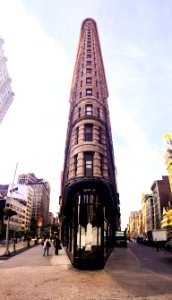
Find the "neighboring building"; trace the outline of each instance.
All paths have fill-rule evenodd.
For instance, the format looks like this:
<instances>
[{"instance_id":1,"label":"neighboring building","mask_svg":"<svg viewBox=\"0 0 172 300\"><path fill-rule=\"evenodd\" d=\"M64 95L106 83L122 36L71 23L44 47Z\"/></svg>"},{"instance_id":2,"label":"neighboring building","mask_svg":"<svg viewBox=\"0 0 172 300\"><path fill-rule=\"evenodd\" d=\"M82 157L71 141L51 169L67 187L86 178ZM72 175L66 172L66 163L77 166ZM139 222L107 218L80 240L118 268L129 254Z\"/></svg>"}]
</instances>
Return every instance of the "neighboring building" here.
<instances>
[{"instance_id":1,"label":"neighboring building","mask_svg":"<svg viewBox=\"0 0 172 300\"><path fill-rule=\"evenodd\" d=\"M165 147L165 158L164 156L165 160L166 167L168 174L169 180L171 192L172 194L172 137L168 134L167 133L164 137Z\"/></svg>"},{"instance_id":2,"label":"neighboring building","mask_svg":"<svg viewBox=\"0 0 172 300\"><path fill-rule=\"evenodd\" d=\"M48 215L48 221L49 219L48 223L52 225L55 224L54 220L54 216L52 212L49 212Z\"/></svg>"},{"instance_id":3,"label":"neighboring building","mask_svg":"<svg viewBox=\"0 0 172 300\"><path fill-rule=\"evenodd\" d=\"M33 191L33 202L32 219L36 220L38 222L41 218L43 227L49 223L48 217L50 198L50 186L48 182L43 179L38 179L33 173L29 173L27 174L23 174L18 176L18 183L24 185L26 185L32 187Z\"/></svg>"},{"instance_id":4,"label":"neighboring building","mask_svg":"<svg viewBox=\"0 0 172 300\"><path fill-rule=\"evenodd\" d=\"M139 237L139 223L140 215L140 211L132 211L131 213L130 211L129 222L129 237L131 240L135 239L133 240L137 239L138 235Z\"/></svg>"},{"instance_id":5,"label":"neighboring building","mask_svg":"<svg viewBox=\"0 0 172 300\"><path fill-rule=\"evenodd\" d=\"M17 212L17 215L13 216L10 220L10 226L11 230L25 231L25 232L30 230L32 212L33 204L33 191L31 187L18 184L10 184L6 185L0 185L0 194L3 195L3 196L6 201L6 206L11 208ZM20 211L22 212L20 215Z\"/></svg>"},{"instance_id":6,"label":"neighboring building","mask_svg":"<svg viewBox=\"0 0 172 300\"><path fill-rule=\"evenodd\" d=\"M6 197L7 195L9 184L3 184L5 185L0 184L0 194L2 197Z\"/></svg>"},{"instance_id":7,"label":"neighboring building","mask_svg":"<svg viewBox=\"0 0 172 300\"><path fill-rule=\"evenodd\" d=\"M138 213L138 235L141 236L142 236L143 232L142 223L142 210L139 210Z\"/></svg>"},{"instance_id":8,"label":"neighboring building","mask_svg":"<svg viewBox=\"0 0 172 300\"><path fill-rule=\"evenodd\" d=\"M0 36L0 123L1 123L13 100L14 93L12 92L11 87L11 80L9 77L6 64L7 59L4 56L3 50L2 46L4 42L2 38Z\"/></svg>"},{"instance_id":9,"label":"neighboring building","mask_svg":"<svg viewBox=\"0 0 172 300\"><path fill-rule=\"evenodd\" d=\"M152 196L153 196L154 210L154 229L159 229L161 228L161 224L163 213L163 207L168 207L168 203L171 202L171 190L168 176L162 176L162 180L158 180L153 182L151 186Z\"/></svg>"},{"instance_id":10,"label":"neighboring building","mask_svg":"<svg viewBox=\"0 0 172 300\"><path fill-rule=\"evenodd\" d=\"M141 205L142 211L142 232L144 236L146 235L147 231L146 215L146 206L145 195L146 194L142 193Z\"/></svg>"},{"instance_id":11,"label":"neighboring building","mask_svg":"<svg viewBox=\"0 0 172 300\"><path fill-rule=\"evenodd\" d=\"M146 236L148 235L146 234L154 229L154 199L152 194L143 194L142 197L142 217L143 235Z\"/></svg>"},{"instance_id":12,"label":"neighboring building","mask_svg":"<svg viewBox=\"0 0 172 300\"><path fill-rule=\"evenodd\" d=\"M161 224L161 228L163 229L167 229L171 236L172 236L172 207L167 207L165 208L164 206L163 211L163 216Z\"/></svg>"},{"instance_id":13,"label":"neighboring building","mask_svg":"<svg viewBox=\"0 0 172 300\"><path fill-rule=\"evenodd\" d=\"M3 235L3 231L4 225L3 227L4 221L4 214L3 210L5 207L6 199L5 201L4 197L2 197L1 193L0 195L0 240L1 240Z\"/></svg>"},{"instance_id":14,"label":"neighboring building","mask_svg":"<svg viewBox=\"0 0 172 300\"><path fill-rule=\"evenodd\" d=\"M88 258L96 262L98 255L100 260L103 265L103 259L107 257L112 246L112 240L114 235L114 231L120 229L120 219L119 196L117 188L115 163L108 105L107 101L108 95L108 91L99 40L96 22L91 19L86 19L82 24L70 95L70 108L66 140L65 153L62 183L62 194L60 197L60 218L62 225L62 238L67 247L68 253L74 265L81 263ZM80 257L78 262L76 257Z\"/></svg>"},{"instance_id":15,"label":"neighboring building","mask_svg":"<svg viewBox=\"0 0 172 300\"><path fill-rule=\"evenodd\" d=\"M9 184L7 196L7 204L9 199L12 199L20 203L25 206L25 219L24 226L25 224L24 230L26 231L30 231L32 213L33 207L33 189L29 186L24 186L20 184ZM15 219L15 216L14 217Z\"/></svg>"},{"instance_id":16,"label":"neighboring building","mask_svg":"<svg viewBox=\"0 0 172 300\"><path fill-rule=\"evenodd\" d=\"M17 214L11 217L10 220L9 224L10 226L10 232L19 232L24 233L24 232L29 229L26 226L26 210L27 212L26 206L25 204L15 199L8 197L6 199L6 207L10 207L11 209L17 213ZM4 219L4 224L7 225L7 220Z\"/></svg>"}]
</instances>

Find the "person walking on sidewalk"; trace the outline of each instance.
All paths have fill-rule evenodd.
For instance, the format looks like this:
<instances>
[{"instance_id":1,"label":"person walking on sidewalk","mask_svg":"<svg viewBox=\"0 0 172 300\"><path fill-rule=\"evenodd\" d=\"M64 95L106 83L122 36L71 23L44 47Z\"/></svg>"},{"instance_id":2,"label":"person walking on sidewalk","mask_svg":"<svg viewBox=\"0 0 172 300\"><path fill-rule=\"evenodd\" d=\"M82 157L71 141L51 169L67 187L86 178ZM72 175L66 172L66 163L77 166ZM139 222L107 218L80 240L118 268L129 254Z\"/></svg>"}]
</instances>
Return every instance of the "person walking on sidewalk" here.
<instances>
[{"instance_id":1,"label":"person walking on sidewalk","mask_svg":"<svg viewBox=\"0 0 172 300\"><path fill-rule=\"evenodd\" d=\"M47 236L47 238L44 238L43 249L43 255L44 257L47 253L47 257L49 254L49 249L51 246L50 240Z\"/></svg>"},{"instance_id":2,"label":"person walking on sidewalk","mask_svg":"<svg viewBox=\"0 0 172 300\"><path fill-rule=\"evenodd\" d=\"M61 242L57 234L54 240L55 254L58 255L58 250L61 249L62 249L61 244L60 246Z\"/></svg>"}]
</instances>

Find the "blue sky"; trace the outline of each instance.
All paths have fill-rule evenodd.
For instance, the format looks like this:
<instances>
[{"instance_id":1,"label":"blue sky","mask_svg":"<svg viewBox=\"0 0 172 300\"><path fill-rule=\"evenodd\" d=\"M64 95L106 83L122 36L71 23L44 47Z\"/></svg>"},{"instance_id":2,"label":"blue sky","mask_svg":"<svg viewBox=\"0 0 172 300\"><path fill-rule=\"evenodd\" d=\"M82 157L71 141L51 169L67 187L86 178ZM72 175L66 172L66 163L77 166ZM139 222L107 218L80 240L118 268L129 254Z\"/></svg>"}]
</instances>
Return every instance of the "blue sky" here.
<instances>
[{"instance_id":1,"label":"blue sky","mask_svg":"<svg viewBox=\"0 0 172 300\"><path fill-rule=\"evenodd\" d=\"M51 202L50 209L55 213L58 209L58 201L60 181L60 173L63 167L64 148L69 108L69 96L81 24L85 18L92 17L97 23L109 92L109 106L117 171L117 178L121 204L122 222L122 227L126 227L130 211L141 209L141 193L147 193L153 181L158 179L167 174L165 167L163 136L167 133L172 134L171 124L172 108L171 104L172 86L172 2L167 0L87 0L83 1L37 0L0 0L0 36L5 40L4 49L8 60L7 65L15 95L14 101L0 127L1 146L0 151L0 184L12 182L16 163L18 162L17 175L26 172L34 172L36 176L49 180L51 187Z\"/></svg>"}]
</instances>

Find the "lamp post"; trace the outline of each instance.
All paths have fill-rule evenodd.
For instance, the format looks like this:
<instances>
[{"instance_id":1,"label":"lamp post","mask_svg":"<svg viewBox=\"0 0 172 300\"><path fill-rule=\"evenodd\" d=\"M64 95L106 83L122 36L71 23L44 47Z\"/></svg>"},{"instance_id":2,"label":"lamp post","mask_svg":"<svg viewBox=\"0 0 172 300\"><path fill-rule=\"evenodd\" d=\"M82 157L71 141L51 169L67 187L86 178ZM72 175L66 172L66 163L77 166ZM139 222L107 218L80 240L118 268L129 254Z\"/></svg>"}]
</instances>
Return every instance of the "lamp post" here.
<instances>
[{"instance_id":1,"label":"lamp post","mask_svg":"<svg viewBox=\"0 0 172 300\"><path fill-rule=\"evenodd\" d=\"M9 256L10 255L9 246L9 219L11 218L7 217L6 233L6 249L3 255L5 256Z\"/></svg>"},{"instance_id":2,"label":"lamp post","mask_svg":"<svg viewBox=\"0 0 172 300\"><path fill-rule=\"evenodd\" d=\"M9 256L10 255L9 246L9 227L10 223L9 225L10 217L12 217L14 215L18 214L10 208L6 207L8 208L6 208L2 211L4 211L4 215L5 215L7 219L6 232L6 247L5 251L3 255L5 256Z\"/></svg>"}]
</instances>

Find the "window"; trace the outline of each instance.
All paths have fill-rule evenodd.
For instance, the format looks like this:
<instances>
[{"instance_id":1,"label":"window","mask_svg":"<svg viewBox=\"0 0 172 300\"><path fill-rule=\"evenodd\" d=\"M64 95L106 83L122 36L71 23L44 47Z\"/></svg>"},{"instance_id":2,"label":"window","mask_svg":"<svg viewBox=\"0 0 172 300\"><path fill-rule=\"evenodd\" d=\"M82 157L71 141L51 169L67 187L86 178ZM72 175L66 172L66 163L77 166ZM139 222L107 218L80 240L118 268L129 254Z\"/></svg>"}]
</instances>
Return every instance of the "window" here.
<instances>
[{"instance_id":1,"label":"window","mask_svg":"<svg viewBox=\"0 0 172 300\"><path fill-rule=\"evenodd\" d=\"M85 152L84 157L84 175L87 176L92 176L93 174L93 153L89 152Z\"/></svg>"},{"instance_id":2,"label":"window","mask_svg":"<svg viewBox=\"0 0 172 300\"><path fill-rule=\"evenodd\" d=\"M97 111L97 115L99 119L100 117L100 108L98 106Z\"/></svg>"},{"instance_id":3,"label":"window","mask_svg":"<svg viewBox=\"0 0 172 300\"><path fill-rule=\"evenodd\" d=\"M80 98L82 98L82 92L80 92Z\"/></svg>"},{"instance_id":4,"label":"window","mask_svg":"<svg viewBox=\"0 0 172 300\"><path fill-rule=\"evenodd\" d=\"M92 84L92 78L91 77L87 77L86 80L86 84Z\"/></svg>"},{"instance_id":5,"label":"window","mask_svg":"<svg viewBox=\"0 0 172 300\"><path fill-rule=\"evenodd\" d=\"M86 89L86 96L92 96L92 89Z\"/></svg>"},{"instance_id":6,"label":"window","mask_svg":"<svg viewBox=\"0 0 172 300\"><path fill-rule=\"evenodd\" d=\"M79 107L78 112L78 118L82 117L81 116L81 107Z\"/></svg>"},{"instance_id":7,"label":"window","mask_svg":"<svg viewBox=\"0 0 172 300\"><path fill-rule=\"evenodd\" d=\"M89 49L88 48L87 53L91 53L91 50Z\"/></svg>"},{"instance_id":8,"label":"window","mask_svg":"<svg viewBox=\"0 0 172 300\"><path fill-rule=\"evenodd\" d=\"M77 153L74 157L74 173L76 177L77 174L77 164L78 156Z\"/></svg>"},{"instance_id":9,"label":"window","mask_svg":"<svg viewBox=\"0 0 172 300\"><path fill-rule=\"evenodd\" d=\"M91 58L91 54L87 54L87 58Z\"/></svg>"},{"instance_id":10,"label":"window","mask_svg":"<svg viewBox=\"0 0 172 300\"><path fill-rule=\"evenodd\" d=\"M103 177L103 169L104 161L104 157L101 153L100 156L100 172Z\"/></svg>"},{"instance_id":11,"label":"window","mask_svg":"<svg viewBox=\"0 0 172 300\"><path fill-rule=\"evenodd\" d=\"M92 141L93 139L93 125L91 124L85 124L85 141Z\"/></svg>"},{"instance_id":12,"label":"window","mask_svg":"<svg viewBox=\"0 0 172 300\"><path fill-rule=\"evenodd\" d=\"M97 92L97 97L99 100L99 92Z\"/></svg>"},{"instance_id":13,"label":"window","mask_svg":"<svg viewBox=\"0 0 172 300\"><path fill-rule=\"evenodd\" d=\"M87 63L87 66L91 66L91 61L87 61L86 65Z\"/></svg>"},{"instance_id":14,"label":"window","mask_svg":"<svg viewBox=\"0 0 172 300\"><path fill-rule=\"evenodd\" d=\"M103 128L99 127L99 143L102 143L102 129Z\"/></svg>"},{"instance_id":15,"label":"window","mask_svg":"<svg viewBox=\"0 0 172 300\"><path fill-rule=\"evenodd\" d=\"M86 72L87 74L91 74L92 73L92 69L90 68L86 68Z\"/></svg>"},{"instance_id":16,"label":"window","mask_svg":"<svg viewBox=\"0 0 172 300\"><path fill-rule=\"evenodd\" d=\"M76 144L78 144L79 134L79 127L77 127L75 132L76 136L75 134L76 138Z\"/></svg>"},{"instance_id":17,"label":"window","mask_svg":"<svg viewBox=\"0 0 172 300\"><path fill-rule=\"evenodd\" d=\"M80 87L82 87L82 81L80 81Z\"/></svg>"},{"instance_id":18,"label":"window","mask_svg":"<svg viewBox=\"0 0 172 300\"><path fill-rule=\"evenodd\" d=\"M93 111L93 108L91 104L87 104L89 105L86 105L86 111L85 109L86 115L92 115Z\"/></svg>"}]
</instances>

